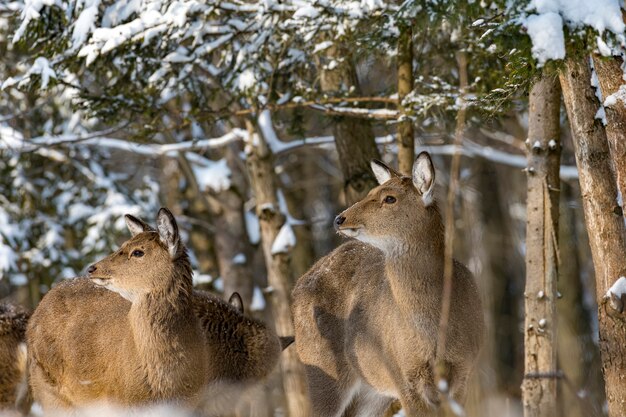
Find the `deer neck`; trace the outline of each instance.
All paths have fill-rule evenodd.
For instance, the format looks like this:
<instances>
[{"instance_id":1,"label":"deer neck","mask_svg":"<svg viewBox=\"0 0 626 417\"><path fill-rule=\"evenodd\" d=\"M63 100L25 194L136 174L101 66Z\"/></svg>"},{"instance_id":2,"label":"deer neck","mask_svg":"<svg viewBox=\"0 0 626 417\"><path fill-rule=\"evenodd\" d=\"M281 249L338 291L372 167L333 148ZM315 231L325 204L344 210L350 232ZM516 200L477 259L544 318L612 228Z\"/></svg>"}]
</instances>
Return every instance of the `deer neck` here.
<instances>
[{"instance_id":1,"label":"deer neck","mask_svg":"<svg viewBox=\"0 0 626 417\"><path fill-rule=\"evenodd\" d=\"M186 362L193 359L187 355L191 344L200 343L200 337L195 321L189 319L194 317L191 302L191 279L172 279L167 281L167 285L145 294L132 304L129 315L132 332L140 363L140 369L144 374L145 380L154 394L158 397L167 398L175 393L180 383L174 376L185 371Z\"/></svg>"},{"instance_id":2,"label":"deer neck","mask_svg":"<svg viewBox=\"0 0 626 417\"><path fill-rule=\"evenodd\" d=\"M438 312L438 308L432 308L440 304L443 285L444 251L443 235L440 239L413 239L410 244L405 244L402 250L385 254L385 274L390 286L396 305L401 312L411 316L415 314L416 310L430 312Z\"/></svg>"}]
</instances>

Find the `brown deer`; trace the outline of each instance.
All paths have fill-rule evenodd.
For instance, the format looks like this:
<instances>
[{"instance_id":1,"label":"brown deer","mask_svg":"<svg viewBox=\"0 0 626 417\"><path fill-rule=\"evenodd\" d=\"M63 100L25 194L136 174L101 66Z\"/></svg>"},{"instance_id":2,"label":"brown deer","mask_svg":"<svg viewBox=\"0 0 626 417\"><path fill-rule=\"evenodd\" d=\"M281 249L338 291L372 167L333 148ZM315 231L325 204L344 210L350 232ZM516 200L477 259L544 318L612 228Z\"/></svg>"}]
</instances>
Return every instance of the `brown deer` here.
<instances>
[{"instance_id":1,"label":"brown deer","mask_svg":"<svg viewBox=\"0 0 626 417\"><path fill-rule=\"evenodd\" d=\"M298 280L293 292L293 307L296 347L300 358L305 365L314 416L339 417L350 405L350 413L359 416L381 416L394 399L399 399L407 417L423 416L434 412L440 402L434 379L435 352L442 299L444 256L444 227L433 193L435 173L430 156L421 152L414 164L411 177L403 176L379 161L372 161L372 168L380 185L369 192L367 196L336 217L335 226L340 234L357 239L345 243L319 261ZM462 264L454 262L450 316L444 360L448 371L449 397L462 404L466 393L466 383L479 351L483 335L483 316L477 287L470 272Z\"/></svg>"},{"instance_id":2,"label":"brown deer","mask_svg":"<svg viewBox=\"0 0 626 417\"><path fill-rule=\"evenodd\" d=\"M30 398L26 376L26 368L27 356L25 332L30 314L22 308L8 303L0 303L0 413L11 411L18 411L25 414L30 407Z\"/></svg>"},{"instance_id":3,"label":"brown deer","mask_svg":"<svg viewBox=\"0 0 626 417\"><path fill-rule=\"evenodd\" d=\"M88 268L88 277L64 281L55 287L45 296L32 316L27 331L30 379L34 397L46 411L82 407L98 401L127 406L139 406L159 402L166 402L192 407L208 402L218 383L248 385L266 376L276 365L281 348L280 339L263 324L244 316L238 308L212 295L192 289L192 271L186 249L180 239L176 220L166 208L158 212L156 231L139 219L127 214L126 222L133 236L112 254Z\"/></svg>"}]
</instances>

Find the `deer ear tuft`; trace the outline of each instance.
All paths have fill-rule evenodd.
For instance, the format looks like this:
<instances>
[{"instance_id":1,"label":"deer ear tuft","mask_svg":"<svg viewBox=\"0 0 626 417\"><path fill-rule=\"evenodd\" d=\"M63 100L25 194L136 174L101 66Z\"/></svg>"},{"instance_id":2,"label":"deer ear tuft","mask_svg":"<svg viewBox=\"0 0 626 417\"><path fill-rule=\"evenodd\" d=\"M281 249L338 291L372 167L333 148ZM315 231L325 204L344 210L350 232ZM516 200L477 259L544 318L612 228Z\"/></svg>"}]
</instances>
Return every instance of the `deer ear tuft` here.
<instances>
[{"instance_id":1,"label":"deer ear tuft","mask_svg":"<svg viewBox=\"0 0 626 417\"><path fill-rule=\"evenodd\" d=\"M422 152L417 156L412 169L412 180L414 185L422 197L425 206L430 206L434 200L435 171L430 155L426 152Z\"/></svg>"},{"instance_id":2,"label":"deer ear tuft","mask_svg":"<svg viewBox=\"0 0 626 417\"><path fill-rule=\"evenodd\" d=\"M170 211L166 208L161 208L158 213L157 218L157 228L161 242L166 246L172 260L176 257L179 247L180 238L178 228L174 217Z\"/></svg>"}]
</instances>

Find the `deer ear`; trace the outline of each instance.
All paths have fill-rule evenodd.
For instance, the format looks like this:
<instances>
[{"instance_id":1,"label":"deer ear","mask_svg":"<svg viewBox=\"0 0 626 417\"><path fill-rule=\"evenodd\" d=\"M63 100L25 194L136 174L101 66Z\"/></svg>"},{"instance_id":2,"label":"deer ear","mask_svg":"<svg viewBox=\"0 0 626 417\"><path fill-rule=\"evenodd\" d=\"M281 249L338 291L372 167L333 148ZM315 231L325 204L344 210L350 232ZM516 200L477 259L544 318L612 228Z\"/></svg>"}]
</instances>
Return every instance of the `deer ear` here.
<instances>
[{"instance_id":1,"label":"deer ear","mask_svg":"<svg viewBox=\"0 0 626 417\"><path fill-rule=\"evenodd\" d=\"M129 214L125 214L125 220L126 224L132 236L134 236L140 233L149 231L153 231L152 227L151 227L140 219L133 216Z\"/></svg>"},{"instance_id":2,"label":"deer ear","mask_svg":"<svg viewBox=\"0 0 626 417\"><path fill-rule=\"evenodd\" d=\"M399 174L395 171L379 160L373 159L370 164L371 164L371 168L379 184L379 185L384 183L390 179L395 176L399 176Z\"/></svg>"},{"instance_id":3,"label":"deer ear","mask_svg":"<svg viewBox=\"0 0 626 417\"><path fill-rule=\"evenodd\" d=\"M168 249L171 258L174 259L178 251L179 245L179 233L177 225L173 215L167 208L161 208L158 213L157 218L157 228L161 241Z\"/></svg>"},{"instance_id":4,"label":"deer ear","mask_svg":"<svg viewBox=\"0 0 626 417\"><path fill-rule=\"evenodd\" d=\"M239 293L237 292L233 292L229 299L229 304L230 304L234 307L242 314L244 313L244 308L242 299Z\"/></svg>"},{"instance_id":5,"label":"deer ear","mask_svg":"<svg viewBox=\"0 0 626 417\"><path fill-rule=\"evenodd\" d=\"M426 152L422 152L417 156L412 169L412 180L414 185L421 195L425 206L428 206L432 204L434 199L434 194L433 192L435 180L435 172L433 164L429 154Z\"/></svg>"}]
</instances>

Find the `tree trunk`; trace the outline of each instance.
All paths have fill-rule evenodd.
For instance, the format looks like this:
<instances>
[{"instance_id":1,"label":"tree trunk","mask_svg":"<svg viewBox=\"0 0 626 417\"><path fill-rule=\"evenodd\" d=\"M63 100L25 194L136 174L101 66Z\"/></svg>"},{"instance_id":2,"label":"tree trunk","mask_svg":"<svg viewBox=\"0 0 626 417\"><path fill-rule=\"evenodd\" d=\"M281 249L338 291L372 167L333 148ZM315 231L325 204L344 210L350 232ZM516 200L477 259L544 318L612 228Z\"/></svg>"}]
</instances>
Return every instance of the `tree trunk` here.
<instances>
[{"instance_id":1,"label":"tree trunk","mask_svg":"<svg viewBox=\"0 0 626 417\"><path fill-rule=\"evenodd\" d=\"M248 311L252 300L253 286L253 278L250 265L251 249L247 234L244 215L245 182L237 161L239 157L237 149L229 148L226 153L228 165L232 173L231 177L232 183L230 188L215 195L213 199L216 204L212 204L218 209L212 213L214 221L215 235L215 247L220 273L224 283L224 295L227 300L235 291L239 293L244 303L244 311Z\"/></svg>"},{"instance_id":2,"label":"tree trunk","mask_svg":"<svg viewBox=\"0 0 626 417\"><path fill-rule=\"evenodd\" d=\"M400 29L400 35L398 41L397 75L398 77L398 108L401 115L398 122L398 135L397 139L398 149L398 162L399 172L410 175L414 160L414 134L413 123L410 117L406 116L404 107L402 104L403 99L413 90L413 70L412 65L413 61L412 44L412 26L405 26Z\"/></svg>"},{"instance_id":3,"label":"tree trunk","mask_svg":"<svg viewBox=\"0 0 626 417\"><path fill-rule=\"evenodd\" d=\"M379 159L380 155L375 142L375 138L369 121L346 117L335 117L333 125L333 131L340 164L344 179L344 190L346 203L350 205L362 199L369 191L377 185L376 181L370 169L370 160ZM320 85L323 92L329 94L342 94L341 89L348 90L353 94L360 95L360 88L355 68L349 58L349 54L335 45L326 50L324 66L333 61L338 64L332 69L321 69Z\"/></svg>"},{"instance_id":4,"label":"tree trunk","mask_svg":"<svg viewBox=\"0 0 626 417\"><path fill-rule=\"evenodd\" d=\"M256 200L256 212L260 222L262 247L268 274L268 283L272 288L270 299L276 330L280 336L294 335L293 324L290 311L291 278L290 274L289 257L287 253L272 254L271 248L274 241L285 221L284 215L280 212L278 204L276 180L274 173L273 156L264 138L260 134L256 143L252 139L255 129L251 121L247 121L250 138L248 144L253 149L247 158L247 163L251 184ZM310 416L310 409L303 368L296 354L296 350L292 347L285 350L281 355L281 368L283 380L283 384L288 406L288 415L291 417Z\"/></svg>"},{"instance_id":5,"label":"tree trunk","mask_svg":"<svg viewBox=\"0 0 626 417\"><path fill-rule=\"evenodd\" d=\"M557 335L558 339L557 346L558 365L568 379L569 384L559 383L558 399L559 417L584 417L598 414L599 407L595 393L591 392L597 387L602 387L601 365L598 348L593 341L592 312L586 307L584 298L586 291L594 292L592 288L586 288L583 284L583 272L579 255L579 247L585 244L585 240L579 241L577 234L577 224L579 220L573 207L568 203L576 199L573 187L565 182L561 182L561 199L559 225L559 252L563 261L559 269L559 290L561 294L557 302L558 328ZM584 402L578 397L579 391L586 393Z\"/></svg>"},{"instance_id":6,"label":"tree trunk","mask_svg":"<svg viewBox=\"0 0 626 417\"><path fill-rule=\"evenodd\" d=\"M555 415L557 386L556 311L558 264L558 224L560 179L559 175L560 157L560 134L559 130L560 90L557 78L544 75L532 86L529 99L529 124L527 158L528 162L527 175L526 277L525 296L525 374L522 386L524 417L550 417Z\"/></svg>"},{"instance_id":7,"label":"tree trunk","mask_svg":"<svg viewBox=\"0 0 626 417\"><path fill-rule=\"evenodd\" d=\"M607 123L605 128L616 176L618 188L622 197L626 196L626 104L621 99L617 99L615 104L607 106L605 108ZM618 91L622 84L624 84L622 65L622 59L619 57L604 58L594 55L593 60L594 66L598 79L603 98L605 99Z\"/></svg>"},{"instance_id":8,"label":"tree trunk","mask_svg":"<svg viewBox=\"0 0 626 417\"><path fill-rule=\"evenodd\" d=\"M618 277L626 273L626 236L621 208L617 203L617 188L610 161L610 153L605 131L600 121L594 118L599 105L589 81L591 75L587 58L577 60L569 59L560 75L562 88L573 138L586 223L595 270L596 290L600 339L600 348L609 416L614 417L626 415L626 339L626 327L623 314L618 315L605 300L604 295Z\"/></svg>"}]
</instances>

